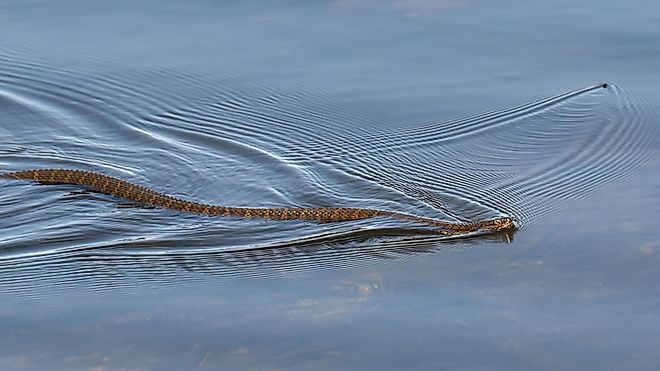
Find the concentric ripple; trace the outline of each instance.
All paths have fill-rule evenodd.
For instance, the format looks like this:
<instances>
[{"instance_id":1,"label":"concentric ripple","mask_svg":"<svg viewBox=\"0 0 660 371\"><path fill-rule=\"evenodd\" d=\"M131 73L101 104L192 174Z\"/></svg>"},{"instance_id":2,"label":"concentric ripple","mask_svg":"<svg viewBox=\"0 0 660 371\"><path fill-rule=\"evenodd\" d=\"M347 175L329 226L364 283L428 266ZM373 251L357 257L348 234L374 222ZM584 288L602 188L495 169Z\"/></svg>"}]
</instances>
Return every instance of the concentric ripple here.
<instances>
[{"instance_id":1,"label":"concentric ripple","mask_svg":"<svg viewBox=\"0 0 660 371\"><path fill-rule=\"evenodd\" d=\"M381 117L355 105L333 103L331 92L294 85L260 86L257 71L219 73L216 79L162 68L126 69L127 73L99 73L98 68L55 69L16 55L0 54L0 137L0 166L3 172L36 168L68 168L98 171L189 200L232 206L267 207L351 207L389 210L454 221L466 222L502 216L514 216L524 230L566 211L572 201L588 197L603 186L634 173L652 157L658 136L655 110L648 102L615 85L596 85L519 106L453 121L422 125L407 124L399 129L381 129ZM225 276L293 274L297 271L344 266L452 247L460 248L486 242L510 241L510 235L455 240L430 234L418 225L385 219L323 224L295 221L284 222L205 217L124 205L126 201L64 185L39 186L25 181L1 181L0 186L0 265L0 286L9 291L28 292L35 282L64 288L84 281L93 290L144 280L164 284L197 277L200 272Z\"/></svg>"},{"instance_id":2,"label":"concentric ripple","mask_svg":"<svg viewBox=\"0 0 660 371\"><path fill-rule=\"evenodd\" d=\"M650 159L657 137L657 127L653 114L655 110L648 102L612 84L599 84L527 104L453 121L396 130L380 131L373 126L363 125L355 127L340 124L346 119L327 111L316 115L313 110L301 111L298 101L278 100L276 105L269 101L256 101L238 106L216 103L148 120L153 127L185 127L188 131L208 130L194 122L209 122L208 135L239 141L250 141L288 163L306 167L328 166L346 176L353 177L396 192L420 210L441 214L454 220L467 221L511 214L525 226L532 226L566 207L566 202L587 197L602 186L631 174Z\"/></svg>"}]
</instances>

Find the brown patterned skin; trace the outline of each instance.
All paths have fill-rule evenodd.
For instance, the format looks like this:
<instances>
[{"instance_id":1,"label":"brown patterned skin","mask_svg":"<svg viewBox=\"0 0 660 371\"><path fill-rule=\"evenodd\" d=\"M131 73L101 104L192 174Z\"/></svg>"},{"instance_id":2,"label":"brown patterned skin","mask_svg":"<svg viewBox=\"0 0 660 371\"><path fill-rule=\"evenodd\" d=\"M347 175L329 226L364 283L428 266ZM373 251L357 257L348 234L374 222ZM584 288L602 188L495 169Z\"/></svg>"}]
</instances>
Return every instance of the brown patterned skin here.
<instances>
[{"instance_id":1,"label":"brown patterned skin","mask_svg":"<svg viewBox=\"0 0 660 371\"><path fill-rule=\"evenodd\" d=\"M516 229L512 218L505 217L467 224L447 222L435 219L396 212L373 209L351 208L261 208L229 207L193 202L180 199L113 177L94 172L64 169L36 169L0 174L1 178L25 179L47 184L72 184L123 198L140 204L171 209L183 212L210 215L283 220L310 220L322 222L335 222L366 219L377 217L387 217L419 223L441 228L438 232L447 235L461 234L483 230L498 231Z\"/></svg>"}]
</instances>

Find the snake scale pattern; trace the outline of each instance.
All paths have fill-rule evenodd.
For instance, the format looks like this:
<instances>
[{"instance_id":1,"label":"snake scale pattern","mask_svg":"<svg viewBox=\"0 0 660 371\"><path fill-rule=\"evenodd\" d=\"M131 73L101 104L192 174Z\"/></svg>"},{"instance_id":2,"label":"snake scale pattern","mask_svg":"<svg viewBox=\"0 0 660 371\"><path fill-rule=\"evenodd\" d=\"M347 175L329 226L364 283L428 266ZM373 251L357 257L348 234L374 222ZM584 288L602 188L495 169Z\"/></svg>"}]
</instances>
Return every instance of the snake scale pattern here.
<instances>
[{"instance_id":1,"label":"snake scale pattern","mask_svg":"<svg viewBox=\"0 0 660 371\"><path fill-rule=\"evenodd\" d=\"M505 217L470 223L453 223L430 218L397 212L374 209L352 208L265 208L231 207L194 202L181 199L114 177L95 172L66 169L34 169L0 174L1 178L8 178L30 180L45 184L71 184L126 199L139 204L176 210L182 212L218 216L228 216L250 218L259 218L279 220L307 220L321 222L336 222L367 219L378 217L387 217L436 227L438 233L449 235L463 234L483 230L492 232L515 229L513 218Z\"/></svg>"}]
</instances>

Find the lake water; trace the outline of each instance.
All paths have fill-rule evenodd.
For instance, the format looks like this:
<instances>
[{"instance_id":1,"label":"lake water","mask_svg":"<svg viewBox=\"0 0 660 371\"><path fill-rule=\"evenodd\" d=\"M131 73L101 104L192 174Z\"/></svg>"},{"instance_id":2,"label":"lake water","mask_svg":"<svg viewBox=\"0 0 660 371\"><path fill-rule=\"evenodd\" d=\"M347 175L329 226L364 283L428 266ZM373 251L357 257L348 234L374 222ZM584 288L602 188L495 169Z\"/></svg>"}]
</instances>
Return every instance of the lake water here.
<instances>
[{"instance_id":1,"label":"lake water","mask_svg":"<svg viewBox=\"0 0 660 371\"><path fill-rule=\"evenodd\" d=\"M357 207L390 210L460 222L512 215L520 226L516 232L451 238L435 235L426 227L384 218L336 223L209 217L143 206L71 185L43 185L0 178L0 370L412 369L417 370L656 370L660 364L660 175L660 109L660 5L651 1L556 1L549 4L460 0L343 0L323 2L102 2L74 1L5 1L0 10L0 173L37 168L68 168L102 172L188 200L244 207Z\"/></svg>"}]
</instances>

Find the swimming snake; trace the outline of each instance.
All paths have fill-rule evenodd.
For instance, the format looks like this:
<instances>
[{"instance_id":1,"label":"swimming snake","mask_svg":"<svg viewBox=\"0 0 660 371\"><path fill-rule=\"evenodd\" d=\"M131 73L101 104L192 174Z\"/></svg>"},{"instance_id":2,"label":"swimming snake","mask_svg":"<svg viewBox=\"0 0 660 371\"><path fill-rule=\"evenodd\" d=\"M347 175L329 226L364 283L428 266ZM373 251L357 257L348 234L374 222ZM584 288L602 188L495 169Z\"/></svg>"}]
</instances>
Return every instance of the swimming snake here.
<instances>
[{"instance_id":1,"label":"swimming snake","mask_svg":"<svg viewBox=\"0 0 660 371\"><path fill-rule=\"evenodd\" d=\"M454 223L431 218L398 212L375 209L355 208L335 208L331 207L311 208L264 208L230 207L194 202L181 199L117 178L96 172L66 169L34 169L0 174L0 178L26 179L45 184L69 184L81 186L85 188L120 197L139 204L176 210L182 212L218 216L229 216L251 218L260 218L278 220L307 220L321 222L336 222L365 219L379 217L387 217L437 227L437 233L448 235L464 234L479 231L490 231L494 232L515 229L515 224L513 219L509 217L504 217L469 223Z\"/></svg>"}]
</instances>

